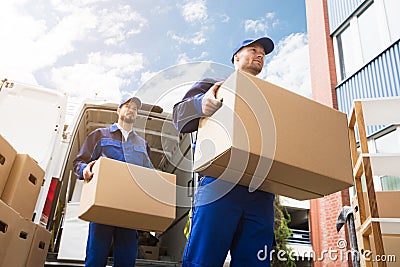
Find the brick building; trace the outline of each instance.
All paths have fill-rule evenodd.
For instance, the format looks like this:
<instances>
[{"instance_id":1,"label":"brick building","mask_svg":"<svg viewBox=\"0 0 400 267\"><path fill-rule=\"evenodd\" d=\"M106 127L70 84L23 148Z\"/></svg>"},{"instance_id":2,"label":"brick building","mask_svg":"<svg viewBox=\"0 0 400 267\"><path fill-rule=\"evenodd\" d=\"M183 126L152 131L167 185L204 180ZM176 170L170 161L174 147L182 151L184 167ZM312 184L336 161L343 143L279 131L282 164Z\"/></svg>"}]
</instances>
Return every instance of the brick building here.
<instances>
[{"instance_id":1,"label":"brick building","mask_svg":"<svg viewBox=\"0 0 400 267\"><path fill-rule=\"evenodd\" d=\"M306 0L306 8L308 32L312 91L314 100L349 114L354 99L363 98L373 98L400 95L400 21L397 16L400 9L400 0ZM336 234L336 221L339 213L344 205L350 205L350 199L355 194L352 188L323 198L310 201L310 229L312 246L317 258L325 250L338 249L337 242L341 239L347 239L347 234L344 230ZM400 152L400 127L392 125L367 127L370 152ZM392 176L374 177L376 190L400 190L400 177ZM325 260L314 260L313 266L352 266L341 261L333 261L325 256Z\"/></svg>"}]
</instances>

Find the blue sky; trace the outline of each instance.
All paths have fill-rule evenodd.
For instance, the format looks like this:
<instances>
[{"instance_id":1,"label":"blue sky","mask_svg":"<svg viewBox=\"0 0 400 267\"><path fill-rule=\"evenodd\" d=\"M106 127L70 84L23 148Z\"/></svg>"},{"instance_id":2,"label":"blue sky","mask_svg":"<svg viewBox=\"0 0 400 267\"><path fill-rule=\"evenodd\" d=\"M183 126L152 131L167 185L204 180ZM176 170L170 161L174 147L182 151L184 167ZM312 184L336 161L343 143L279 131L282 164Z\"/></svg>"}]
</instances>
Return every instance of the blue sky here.
<instances>
[{"instance_id":1,"label":"blue sky","mask_svg":"<svg viewBox=\"0 0 400 267\"><path fill-rule=\"evenodd\" d=\"M267 35L274 40L276 47L273 53L267 56L264 70L259 76L264 79L306 96L311 96L308 60L308 47L305 8L305 0L253 0L247 1L229 0L193 0L175 1L159 0L145 1L141 0L119 1L95 0L15 0L1 2L0 33L2 37L0 53L0 77L54 89L64 93L76 102L85 98L97 98L115 101L136 91L159 73L175 65L201 61L220 63L231 69L230 59L232 50L241 39Z\"/></svg>"}]
</instances>

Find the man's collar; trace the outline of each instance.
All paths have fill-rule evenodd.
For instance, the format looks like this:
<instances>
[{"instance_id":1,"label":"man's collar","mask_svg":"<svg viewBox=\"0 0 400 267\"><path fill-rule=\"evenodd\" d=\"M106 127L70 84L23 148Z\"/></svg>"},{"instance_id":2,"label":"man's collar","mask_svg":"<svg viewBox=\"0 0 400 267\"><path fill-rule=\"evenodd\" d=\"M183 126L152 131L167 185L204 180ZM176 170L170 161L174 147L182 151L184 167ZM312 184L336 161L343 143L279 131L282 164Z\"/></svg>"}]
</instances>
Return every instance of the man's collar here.
<instances>
[{"instance_id":1,"label":"man's collar","mask_svg":"<svg viewBox=\"0 0 400 267\"><path fill-rule=\"evenodd\" d=\"M110 126L110 132L114 132L118 130L120 130L118 123L117 122L113 124ZM131 133L132 131L132 134L136 135L136 133L134 129L132 127Z\"/></svg>"},{"instance_id":2,"label":"man's collar","mask_svg":"<svg viewBox=\"0 0 400 267\"><path fill-rule=\"evenodd\" d=\"M118 128L117 124L118 123L115 123L111 125L110 128L110 132L114 132L120 129Z\"/></svg>"}]
</instances>

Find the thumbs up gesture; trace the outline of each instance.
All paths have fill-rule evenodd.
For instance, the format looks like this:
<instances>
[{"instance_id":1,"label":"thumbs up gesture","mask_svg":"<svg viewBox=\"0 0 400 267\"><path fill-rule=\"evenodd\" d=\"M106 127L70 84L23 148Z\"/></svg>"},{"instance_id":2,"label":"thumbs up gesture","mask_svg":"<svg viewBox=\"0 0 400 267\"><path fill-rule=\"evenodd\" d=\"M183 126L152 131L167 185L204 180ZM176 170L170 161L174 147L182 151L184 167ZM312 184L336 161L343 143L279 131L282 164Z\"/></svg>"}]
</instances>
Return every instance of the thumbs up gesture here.
<instances>
[{"instance_id":1,"label":"thumbs up gesture","mask_svg":"<svg viewBox=\"0 0 400 267\"><path fill-rule=\"evenodd\" d=\"M214 114L222 105L222 101L216 98L216 94L223 82L222 81L214 84L205 94L202 100L202 111L205 116L210 116Z\"/></svg>"}]
</instances>

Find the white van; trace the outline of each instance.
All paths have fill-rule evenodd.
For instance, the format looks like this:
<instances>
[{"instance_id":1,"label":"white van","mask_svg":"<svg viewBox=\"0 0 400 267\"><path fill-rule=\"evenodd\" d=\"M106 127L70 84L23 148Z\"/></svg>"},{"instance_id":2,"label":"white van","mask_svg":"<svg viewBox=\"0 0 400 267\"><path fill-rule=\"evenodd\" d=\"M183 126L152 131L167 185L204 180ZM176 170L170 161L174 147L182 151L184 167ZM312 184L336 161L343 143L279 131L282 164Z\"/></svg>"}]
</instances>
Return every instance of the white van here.
<instances>
[{"instance_id":1,"label":"white van","mask_svg":"<svg viewBox=\"0 0 400 267\"><path fill-rule=\"evenodd\" d=\"M38 198L33 218L34 222L44 224L52 233L52 241L45 266L84 266L84 258L87 234L87 223L77 218L76 210L79 205L81 184L73 173L72 163L85 139L90 132L100 127L106 127L117 121L116 111L118 104L101 101L87 101L82 104L69 125L64 125L67 112L67 97L57 91L35 86L28 85L4 79L0 84L0 132L19 153L26 153L32 156L46 172L45 179ZM135 129L149 144L151 148L151 160L156 169L176 175L178 185L176 219L164 233L152 233L159 240L156 246L160 247L158 260L138 259L136 266L179 266L186 241L183 231L187 218L193 192L194 180L194 175L191 171L192 157L191 134L180 135L172 124L171 114L164 112L161 107L144 103L135 123Z\"/></svg>"}]
</instances>

